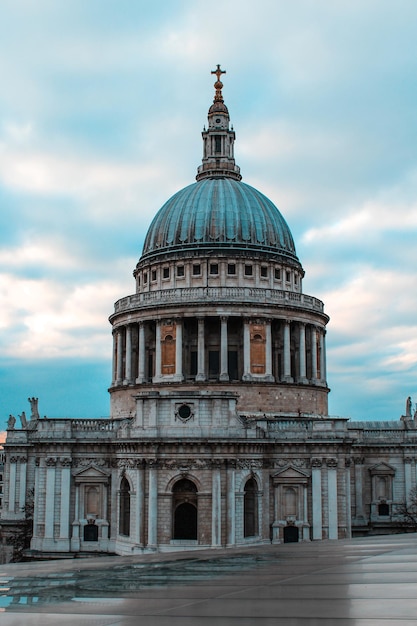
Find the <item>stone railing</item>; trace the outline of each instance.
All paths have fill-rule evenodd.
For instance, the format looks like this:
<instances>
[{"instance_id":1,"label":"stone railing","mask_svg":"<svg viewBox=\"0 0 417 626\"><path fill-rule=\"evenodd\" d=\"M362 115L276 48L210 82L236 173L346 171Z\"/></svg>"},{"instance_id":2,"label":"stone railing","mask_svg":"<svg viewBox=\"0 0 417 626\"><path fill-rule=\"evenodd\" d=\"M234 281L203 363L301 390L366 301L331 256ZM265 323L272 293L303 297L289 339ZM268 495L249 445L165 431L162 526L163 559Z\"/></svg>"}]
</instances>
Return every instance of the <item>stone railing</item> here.
<instances>
[{"instance_id":1,"label":"stone railing","mask_svg":"<svg viewBox=\"0 0 417 626\"><path fill-rule=\"evenodd\" d=\"M34 438L49 439L94 438L108 438L118 427L119 423L107 418L80 418L44 418L36 421L35 426L32 430Z\"/></svg>"},{"instance_id":2,"label":"stone railing","mask_svg":"<svg viewBox=\"0 0 417 626\"><path fill-rule=\"evenodd\" d=\"M245 304L249 303L271 305L288 306L320 312L324 309L323 302L316 298L305 294L287 291L264 288L238 287L192 287L188 288L177 288L140 293L131 295L121 299L115 303L115 314L141 308L174 304L211 303L224 303Z\"/></svg>"}]
</instances>

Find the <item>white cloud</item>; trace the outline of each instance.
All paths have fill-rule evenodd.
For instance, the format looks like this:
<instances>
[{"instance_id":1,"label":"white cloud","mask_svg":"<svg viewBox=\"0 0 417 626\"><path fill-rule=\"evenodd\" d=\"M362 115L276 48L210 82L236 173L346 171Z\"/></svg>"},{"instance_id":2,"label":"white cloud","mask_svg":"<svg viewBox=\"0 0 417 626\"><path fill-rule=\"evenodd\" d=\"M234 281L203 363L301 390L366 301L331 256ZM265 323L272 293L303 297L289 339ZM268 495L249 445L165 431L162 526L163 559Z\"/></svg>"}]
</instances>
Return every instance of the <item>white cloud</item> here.
<instances>
[{"instance_id":1,"label":"white cloud","mask_svg":"<svg viewBox=\"0 0 417 626\"><path fill-rule=\"evenodd\" d=\"M9 333L4 333L2 351L4 356L26 359L35 358L51 358L59 356L100 357L108 358L111 352L111 329L106 320L111 312L111 303L121 296L119 283L100 281L85 285L68 287L52 280L37 280L19 279L12 275L3 275L0 296L0 328L9 329Z\"/></svg>"}]
</instances>

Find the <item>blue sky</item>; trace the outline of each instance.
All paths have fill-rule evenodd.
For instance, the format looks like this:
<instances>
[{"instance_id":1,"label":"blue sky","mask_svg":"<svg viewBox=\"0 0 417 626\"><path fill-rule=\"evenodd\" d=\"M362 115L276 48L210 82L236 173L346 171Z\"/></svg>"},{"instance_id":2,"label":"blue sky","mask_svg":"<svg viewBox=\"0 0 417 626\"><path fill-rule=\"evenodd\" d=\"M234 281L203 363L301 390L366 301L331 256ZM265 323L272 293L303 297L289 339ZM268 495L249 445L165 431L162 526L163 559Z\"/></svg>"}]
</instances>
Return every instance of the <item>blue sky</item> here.
<instances>
[{"instance_id":1,"label":"blue sky","mask_svg":"<svg viewBox=\"0 0 417 626\"><path fill-rule=\"evenodd\" d=\"M413 0L292 0L224 1L217 5L201 1L53 0L3 0L0 10L0 75L3 83L0 104L0 430L9 415L28 411L27 396L37 396L42 416L108 416L112 337L108 318L117 299L135 291L132 271L140 255L145 232L154 214L173 193L193 181L202 153L201 133L213 95L211 70L219 63L226 69L224 94L237 135L235 155L245 180L273 199L291 227L305 272L304 291L323 300L330 318L327 340L331 414L360 419L399 419L409 394L417 401L417 3Z\"/></svg>"}]
</instances>

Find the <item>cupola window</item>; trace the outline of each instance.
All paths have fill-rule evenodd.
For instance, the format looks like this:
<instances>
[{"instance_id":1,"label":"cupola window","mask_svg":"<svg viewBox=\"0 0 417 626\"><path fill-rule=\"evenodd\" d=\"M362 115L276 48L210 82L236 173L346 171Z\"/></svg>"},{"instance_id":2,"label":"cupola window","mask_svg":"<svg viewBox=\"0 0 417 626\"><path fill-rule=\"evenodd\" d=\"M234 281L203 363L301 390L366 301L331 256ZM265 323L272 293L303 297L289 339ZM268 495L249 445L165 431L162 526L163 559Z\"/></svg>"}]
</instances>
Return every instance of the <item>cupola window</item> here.
<instances>
[{"instance_id":1,"label":"cupola window","mask_svg":"<svg viewBox=\"0 0 417 626\"><path fill-rule=\"evenodd\" d=\"M228 264L227 269L228 274L231 275L236 275L236 265L234 264Z\"/></svg>"},{"instance_id":2,"label":"cupola window","mask_svg":"<svg viewBox=\"0 0 417 626\"><path fill-rule=\"evenodd\" d=\"M221 136L219 135L217 135L214 137L215 141L215 153L221 153Z\"/></svg>"},{"instance_id":3,"label":"cupola window","mask_svg":"<svg viewBox=\"0 0 417 626\"><path fill-rule=\"evenodd\" d=\"M217 263L214 263L210 264L210 274L213 275L218 275L219 271L219 268Z\"/></svg>"},{"instance_id":4,"label":"cupola window","mask_svg":"<svg viewBox=\"0 0 417 626\"><path fill-rule=\"evenodd\" d=\"M200 276L201 274L201 265L199 264L194 264L193 267L193 276Z\"/></svg>"},{"instance_id":5,"label":"cupola window","mask_svg":"<svg viewBox=\"0 0 417 626\"><path fill-rule=\"evenodd\" d=\"M268 268L265 266L261 266L261 277L266 278L267 278L268 274Z\"/></svg>"},{"instance_id":6,"label":"cupola window","mask_svg":"<svg viewBox=\"0 0 417 626\"><path fill-rule=\"evenodd\" d=\"M288 271L286 271L286 282L290 282L291 278L290 272Z\"/></svg>"},{"instance_id":7,"label":"cupola window","mask_svg":"<svg viewBox=\"0 0 417 626\"><path fill-rule=\"evenodd\" d=\"M177 265L177 277L184 277L184 267L183 265L179 265L178 267Z\"/></svg>"},{"instance_id":8,"label":"cupola window","mask_svg":"<svg viewBox=\"0 0 417 626\"><path fill-rule=\"evenodd\" d=\"M252 276L253 274L253 269L252 265L245 265L244 272L246 277L247 276Z\"/></svg>"},{"instance_id":9,"label":"cupola window","mask_svg":"<svg viewBox=\"0 0 417 626\"><path fill-rule=\"evenodd\" d=\"M170 275L170 269L169 267L165 267L164 269L163 267L163 278L165 279L169 279Z\"/></svg>"},{"instance_id":10,"label":"cupola window","mask_svg":"<svg viewBox=\"0 0 417 626\"><path fill-rule=\"evenodd\" d=\"M274 275L276 280L280 280L281 278L281 272L280 268L275 268Z\"/></svg>"},{"instance_id":11,"label":"cupola window","mask_svg":"<svg viewBox=\"0 0 417 626\"><path fill-rule=\"evenodd\" d=\"M152 270L151 275L151 279L152 281L156 281L157 277L157 275L156 270Z\"/></svg>"}]
</instances>

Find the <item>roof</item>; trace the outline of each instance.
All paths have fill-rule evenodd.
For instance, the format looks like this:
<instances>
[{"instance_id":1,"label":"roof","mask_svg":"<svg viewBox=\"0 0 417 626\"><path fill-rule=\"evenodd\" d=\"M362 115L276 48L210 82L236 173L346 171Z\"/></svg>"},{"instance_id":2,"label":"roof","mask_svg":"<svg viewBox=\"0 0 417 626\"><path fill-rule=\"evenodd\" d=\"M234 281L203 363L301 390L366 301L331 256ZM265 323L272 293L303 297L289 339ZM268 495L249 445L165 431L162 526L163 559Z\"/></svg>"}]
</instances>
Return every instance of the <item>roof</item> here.
<instances>
[{"instance_id":1,"label":"roof","mask_svg":"<svg viewBox=\"0 0 417 626\"><path fill-rule=\"evenodd\" d=\"M235 253L240 250L247 254L248 250L283 256L291 259L299 264L292 235L287 223L275 205L263 194L249 185L226 177L204 179L188 186L174 194L157 213L150 226L144 243L142 259L172 251L200 248L233 248Z\"/></svg>"}]
</instances>

